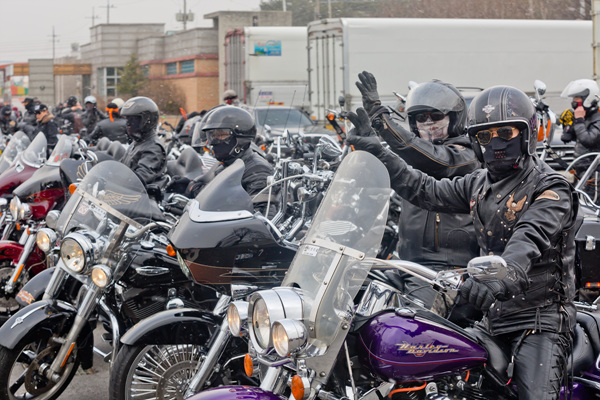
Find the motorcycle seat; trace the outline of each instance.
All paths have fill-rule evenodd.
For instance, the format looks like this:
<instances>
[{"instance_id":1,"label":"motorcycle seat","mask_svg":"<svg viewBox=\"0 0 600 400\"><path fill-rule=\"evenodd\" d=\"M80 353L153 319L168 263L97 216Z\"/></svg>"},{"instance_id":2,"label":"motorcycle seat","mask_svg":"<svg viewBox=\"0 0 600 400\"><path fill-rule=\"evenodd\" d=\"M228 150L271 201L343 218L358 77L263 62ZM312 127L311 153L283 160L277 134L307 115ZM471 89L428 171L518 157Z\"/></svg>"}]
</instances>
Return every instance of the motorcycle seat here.
<instances>
[{"instance_id":1,"label":"motorcycle seat","mask_svg":"<svg viewBox=\"0 0 600 400\"><path fill-rule=\"evenodd\" d=\"M124 146L119 142L115 141L110 144L110 145L105 152L109 155L115 160L121 160L125 154L126 150Z\"/></svg>"},{"instance_id":2,"label":"motorcycle seat","mask_svg":"<svg viewBox=\"0 0 600 400\"><path fill-rule=\"evenodd\" d=\"M579 375L579 372L587 370L594 365L595 358L589 338L584 329L580 324L577 324L574 329L574 336L572 357L568 357L568 363L567 372L572 370L575 375Z\"/></svg>"},{"instance_id":3,"label":"motorcycle seat","mask_svg":"<svg viewBox=\"0 0 600 400\"><path fill-rule=\"evenodd\" d=\"M206 172L206 168L199 155L192 147L184 149L181 154L176 160L168 161L167 166L167 172L171 177L175 176L184 177L192 180L202 175Z\"/></svg>"},{"instance_id":4,"label":"motorcycle seat","mask_svg":"<svg viewBox=\"0 0 600 400\"><path fill-rule=\"evenodd\" d=\"M508 382L509 378L508 377L507 371L509 363L509 358L499 345L496 343L487 331L480 327L477 326L465 329L467 332L475 336L481 345L485 348L488 353L488 364L491 368L491 370L495 372L499 382Z\"/></svg>"},{"instance_id":5,"label":"motorcycle seat","mask_svg":"<svg viewBox=\"0 0 600 400\"><path fill-rule=\"evenodd\" d=\"M95 147L96 147L96 150L101 151L106 151L112 143L111 140L105 137L102 137L97 143Z\"/></svg>"},{"instance_id":6,"label":"motorcycle seat","mask_svg":"<svg viewBox=\"0 0 600 400\"><path fill-rule=\"evenodd\" d=\"M578 310L576 318L577 322L583 329L587 335L591 343L592 349L593 347L593 352L596 356L600 354L600 314L584 311Z\"/></svg>"}]
</instances>

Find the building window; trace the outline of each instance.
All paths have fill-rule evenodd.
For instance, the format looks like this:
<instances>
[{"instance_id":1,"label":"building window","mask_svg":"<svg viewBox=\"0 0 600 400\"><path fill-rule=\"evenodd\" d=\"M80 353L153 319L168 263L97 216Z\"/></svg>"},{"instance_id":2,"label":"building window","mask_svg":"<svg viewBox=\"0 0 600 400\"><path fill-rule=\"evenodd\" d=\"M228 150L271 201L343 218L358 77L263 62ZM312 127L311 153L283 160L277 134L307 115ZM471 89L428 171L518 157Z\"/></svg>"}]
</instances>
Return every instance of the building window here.
<instances>
[{"instance_id":1,"label":"building window","mask_svg":"<svg viewBox=\"0 0 600 400\"><path fill-rule=\"evenodd\" d=\"M147 77L149 76L149 65L143 65L142 67L141 65L141 70L144 76Z\"/></svg>"},{"instance_id":2,"label":"building window","mask_svg":"<svg viewBox=\"0 0 600 400\"><path fill-rule=\"evenodd\" d=\"M190 73L194 72L194 60L189 60L187 61L182 61L180 65L182 75L184 73Z\"/></svg>"},{"instance_id":3,"label":"building window","mask_svg":"<svg viewBox=\"0 0 600 400\"><path fill-rule=\"evenodd\" d=\"M99 93L105 96L112 97L117 96L117 86L120 81L120 76L122 72L122 68L108 67L104 69L104 73L100 75L102 79L102 81L98 87L105 90L99 90Z\"/></svg>"},{"instance_id":4,"label":"building window","mask_svg":"<svg viewBox=\"0 0 600 400\"><path fill-rule=\"evenodd\" d=\"M167 75L176 75L177 73L177 63L167 63L166 66L166 71Z\"/></svg>"}]
</instances>

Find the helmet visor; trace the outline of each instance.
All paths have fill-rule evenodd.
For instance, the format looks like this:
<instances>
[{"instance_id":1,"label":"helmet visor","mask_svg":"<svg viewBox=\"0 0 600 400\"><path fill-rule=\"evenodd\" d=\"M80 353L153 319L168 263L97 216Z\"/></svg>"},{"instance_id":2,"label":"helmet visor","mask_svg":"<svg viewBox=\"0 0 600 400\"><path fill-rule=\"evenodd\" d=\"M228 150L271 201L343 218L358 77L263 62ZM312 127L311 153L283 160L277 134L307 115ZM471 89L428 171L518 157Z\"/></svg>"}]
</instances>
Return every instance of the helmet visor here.
<instances>
[{"instance_id":1,"label":"helmet visor","mask_svg":"<svg viewBox=\"0 0 600 400\"><path fill-rule=\"evenodd\" d=\"M233 132L229 129L211 129L206 131L207 140L210 146L225 143L229 143L233 137Z\"/></svg>"}]
</instances>

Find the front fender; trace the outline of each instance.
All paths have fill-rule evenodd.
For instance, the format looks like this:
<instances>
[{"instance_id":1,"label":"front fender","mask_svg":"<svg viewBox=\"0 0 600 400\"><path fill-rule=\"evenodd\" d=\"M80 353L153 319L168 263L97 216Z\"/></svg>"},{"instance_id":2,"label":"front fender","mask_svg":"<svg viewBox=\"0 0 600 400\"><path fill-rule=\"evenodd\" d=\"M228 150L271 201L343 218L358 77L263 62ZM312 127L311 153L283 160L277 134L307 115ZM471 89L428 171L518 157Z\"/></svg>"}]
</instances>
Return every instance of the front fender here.
<instances>
[{"instance_id":1,"label":"front fender","mask_svg":"<svg viewBox=\"0 0 600 400\"><path fill-rule=\"evenodd\" d=\"M56 302L52 305L50 301L44 301L35 302L20 310L5 322L0 328L0 345L11 350L24 338L31 334L35 334L38 328L55 326L58 322L70 317L75 317L77 310L67 303L61 302Z\"/></svg>"},{"instance_id":2,"label":"front fender","mask_svg":"<svg viewBox=\"0 0 600 400\"><path fill-rule=\"evenodd\" d=\"M241 399L248 400L277 400L288 399L266 391L258 387L248 386L223 386L216 388L207 390L196 394L186 399L187 400L237 400Z\"/></svg>"},{"instance_id":3,"label":"front fender","mask_svg":"<svg viewBox=\"0 0 600 400\"><path fill-rule=\"evenodd\" d=\"M205 345L209 333L221 325L221 319L208 312L190 308L181 308L162 311L142 320L129 330L121 337L121 342L126 345L174 344L198 344Z\"/></svg>"},{"instance_id":4,"label":"front fender","mask_svg":"<svg viewBox=\"0 0 600 400\"><path fill-rule=\"evenodd\" d=\"M14 264L18 263L20 257L23 251L23 246L16 242L7 240L0 240L0 260L6 259L11 260Z\"/></svg>"},{"instance_id":5,"label":"front fender","mask_svg":"<svg viewBox=\"0 0 600 400\"><path fill-rule=\"evenodd\" d=\"M17 303L22 307L26 306L42 298L49 283L56 268L55 267L47 269L36 275L27 282L26 283L16 296Z\"/></svg>"}]
</instances>

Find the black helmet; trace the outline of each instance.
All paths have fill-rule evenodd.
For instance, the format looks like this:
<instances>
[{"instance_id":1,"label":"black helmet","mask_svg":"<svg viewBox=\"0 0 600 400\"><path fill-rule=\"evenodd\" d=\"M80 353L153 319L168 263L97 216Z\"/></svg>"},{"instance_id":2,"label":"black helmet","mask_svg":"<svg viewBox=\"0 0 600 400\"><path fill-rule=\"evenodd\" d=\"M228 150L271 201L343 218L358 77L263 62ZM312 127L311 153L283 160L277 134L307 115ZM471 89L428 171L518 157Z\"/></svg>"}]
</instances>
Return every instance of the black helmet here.
<instances>
[{"instance_id":1,"label":"black helmet","mask_svg":"<svg viewBox=\"0 0 600 400\"><path fill-rule=\"evenodd\" d=\"M242 151L246 149L255 138L257 132L254 120L251 114L247 111L241 108L233 106L222 106L209 111L203 120L202 131L207 132L207 139L212 148L216 158L222 161L237 157ZM224 139L214 137L211 133L221 132L228 131L230 138L226 144ZM226 146L231 150L224 152ZM216 146L220 146L218 152Z\"/></svg>"},{"instance_id":2,"label":"black helmet","mask_svg":"<svg viewBox=\"0 0 600 400\"><path fill-rule=\"evenodd\" d=\"M157 106L154 101L146 97L134 97L125 102L120 109L120 116L127 118L127 132L134 140L139 141L149 134L153 133L158 125L159 115L159 111Z\"/></svg>"},{"instance_id":3,"label":"black helmet","mask_svg":"<svg viewBox=\"0 0 600 400\"><path fill-rule=\"evenodd\" d=\"M525 155L534 155L537 143L537 118L536 111L529 97L521 90L508 86L493 86L483 91L474 98L469 107L467 120L468 126L467 130L475 152L480 161L483 161L483 154L475 135L479 131L485 128L497 127L511 125L516 127L520 130L521 146L521 152Z\"/></svg>"},{"instance_id":4,"label":"black helmet","mask_svg":"<svg viewBox=\"0 0 600 400\"><path fill-rule=\"evenodd\" d=\"M434 81L422 83L411 89L407 97L406 104L406 110L410 127L412 132L419 136L415 116L423 112L439 111L450 116L450 123L448 129L448 137L455 137L464 133L466 117L466 103L463 96L453 85L437 80L432 80Z\"/></svg>"},{"instance_id":5,"label":"black helmet","mask_svg":"<svg viewBox=\"0 0 600 400\"><path fill-rule=\"evenodd\" d=\"M4 105L6 106L2 107L1 112L2 116L10 116L12 114L12 110L10 106L8 105Z\"/></svg>"},{"instance_id":6,"label":"black helmet","mask_svg":"<svg viewBox=\"0 0 600 400\"><path fill-rule=\"evenodd\" d=\"M76 106L78 101L76 97L74 96L69 96L66 103L68 107L71 107Z\"/></svg>"}]
</instances>

